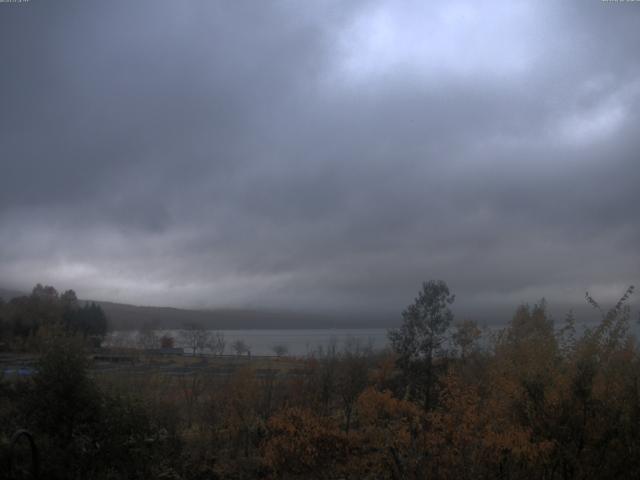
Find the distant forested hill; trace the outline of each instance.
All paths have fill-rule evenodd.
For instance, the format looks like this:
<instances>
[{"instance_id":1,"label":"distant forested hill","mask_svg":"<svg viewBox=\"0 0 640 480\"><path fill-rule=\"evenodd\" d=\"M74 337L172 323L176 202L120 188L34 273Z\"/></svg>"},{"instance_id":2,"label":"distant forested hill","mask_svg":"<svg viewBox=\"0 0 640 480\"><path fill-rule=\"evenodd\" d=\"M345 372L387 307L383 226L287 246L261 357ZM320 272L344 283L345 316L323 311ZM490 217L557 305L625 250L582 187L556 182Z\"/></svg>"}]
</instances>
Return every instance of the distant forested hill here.
<instances>
[{"instance_id":1,"label":"distant forested hill","mask_svg":"<svg viewBox=\"0 0 640 480\"><path fill-rule=\"evenodd\" d=\"M96 302L102 307L110 321L111 329L135 329L144 324L151 324L158 328L180 328L186 323L197 323L212 329L258 329L281 328L313 328L352 327L363 326L356 321L349 321L346 325L334 318L311 314L299 314L287 311L239 309L193 310L167 307L138 306L108 302Z\"/></svg>"},{"instance_id":2,"label":"distant forested hill","mask_svg":"<svg viewBox=\"0 0 640 480\"><path fill-rule=\"evenodd\" d=\"M151 325L159 329L167 329L180 328L188 323L196 323L210 329L271 329L338 328L363 328L386 327L391 326L379 320L374 321L369 317L354 315L326 315L310 313L298 313L285 310L253 309L220 309L204 310L182 309L169 307L141 306L103 301L95 301L103 310L108 317L110 330L135 330L144 325ZM6 301L19 296L27 295L29 293L0 288L0 297ZM95 300L81 300L79 302L91 302Z\"/></svg>"},{"instance_id":3,"label":"distant forested hill","mask_svg":"<svg viewBox=\"0 0 640 480\"><path fill-rule=\"evenodd\" d=\"M0 288L0 296L4 301L8 301L12 298L24 295L26 295L26 293L8 289Z\"/></svg>"}]
</instances>

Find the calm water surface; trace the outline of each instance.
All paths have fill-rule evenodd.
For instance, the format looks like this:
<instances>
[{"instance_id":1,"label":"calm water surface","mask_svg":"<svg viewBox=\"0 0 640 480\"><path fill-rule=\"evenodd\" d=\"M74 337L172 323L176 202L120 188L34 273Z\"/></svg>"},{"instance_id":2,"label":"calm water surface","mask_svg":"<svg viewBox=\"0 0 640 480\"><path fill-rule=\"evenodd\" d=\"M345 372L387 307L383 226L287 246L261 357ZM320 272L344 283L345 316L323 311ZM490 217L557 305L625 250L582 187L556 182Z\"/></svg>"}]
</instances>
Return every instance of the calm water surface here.
<instances>
[{"instance_id":1,"label":"calm water surface","mask_svg":"<svg viewBox=\"0 0 640 480\"><path fill-rule=\"evenodd\" d=\"M335 346L338 351L342 350L348 342L358 342L363 346L370 346L375 350L380 350L388 346L387 329L373 328L371 329L306 329L302 330L290 329L242 330L217 330L223 333L227 344L225 354L233 354L231 346L236 340L241 340L248 345L253 355L273 355L275 346L284 346L287 350L289 355L301 356L306 355ZM113 332L107 340L108 345L134 346L137 341L137 332ZM157 331L158 335L166 334L174 338L177 346L182 348L180 330Z\"/></svg>"}]
</instances>

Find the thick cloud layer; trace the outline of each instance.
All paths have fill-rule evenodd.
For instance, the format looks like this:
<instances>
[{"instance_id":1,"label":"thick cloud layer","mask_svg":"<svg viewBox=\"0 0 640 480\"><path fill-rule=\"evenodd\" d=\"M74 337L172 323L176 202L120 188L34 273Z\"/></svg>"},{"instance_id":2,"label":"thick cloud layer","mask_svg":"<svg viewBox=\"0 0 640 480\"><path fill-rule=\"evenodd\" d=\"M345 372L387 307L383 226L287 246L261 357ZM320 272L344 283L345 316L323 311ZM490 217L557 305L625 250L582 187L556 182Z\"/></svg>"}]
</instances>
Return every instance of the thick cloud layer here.
<instances>
[{"instance_id":1,"label":"thick cloud layer","mask_svg":"<svg viewBox=\"0 0 640 480\"><path fill-rule=\"evenodd\" d=\"M543 296L564 307L581 302L585 289L608 302L639 280L640 254L640 182L640 2L392 2L374 1L352 2L67 1L33 1L0 6L0 285L24 289L38 281L78 290L83 297L138 303L197 307L246 306L353 312L374 316L394 315L413 298L422 280L442 277L457 293L462 313L488 315Z\"/></svg>"}]
</instances>

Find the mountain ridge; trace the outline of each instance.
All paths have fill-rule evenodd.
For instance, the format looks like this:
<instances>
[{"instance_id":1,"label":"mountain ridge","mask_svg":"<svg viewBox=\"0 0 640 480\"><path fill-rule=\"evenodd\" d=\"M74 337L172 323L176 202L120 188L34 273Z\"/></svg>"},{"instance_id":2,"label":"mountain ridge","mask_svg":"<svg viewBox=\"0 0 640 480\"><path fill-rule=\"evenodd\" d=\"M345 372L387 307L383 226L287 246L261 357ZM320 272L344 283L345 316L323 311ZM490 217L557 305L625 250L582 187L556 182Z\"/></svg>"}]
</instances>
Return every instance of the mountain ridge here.
<instances>
[{"instance_id":1,"label":"mountain ridge","mask_svg":"<svg viewBox=\"0 0 640 480\"><path fill-rule=\"evenodd\" d=\"M388 328L388 322L381 322L381 319L373 319L369 316L353 314L329 314L302 312L281 309L257 308L234 308L192 309L167 306L148 306L89 299L79 299L83 303L95 303L101 306L107 316L110 330L135 330L148 326L158 329L178 329L190 324L196 324L209 329L303 329L326 328ZM29 293L0 288L0 297L7 301L14 297L27 295Z\"/></svg>"}]
</instances>

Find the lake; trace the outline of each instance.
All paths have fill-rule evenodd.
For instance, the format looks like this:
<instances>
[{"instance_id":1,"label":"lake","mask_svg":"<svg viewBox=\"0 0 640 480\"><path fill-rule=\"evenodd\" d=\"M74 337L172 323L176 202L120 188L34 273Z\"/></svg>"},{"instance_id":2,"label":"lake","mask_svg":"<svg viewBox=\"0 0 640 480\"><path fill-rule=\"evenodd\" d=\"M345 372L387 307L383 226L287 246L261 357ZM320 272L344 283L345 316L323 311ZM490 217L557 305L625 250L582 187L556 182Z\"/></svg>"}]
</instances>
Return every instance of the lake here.
<instances>
[{"instance_id":1,"label":"lake","mask_svg":"<svg viewBox=\"0 0 640 480\"><path fill-rule=\"evenodd\" d=\"M370 346L375 350L382 350L388 345L387 334L387 329L373 328L371 329L275 329L253 330L215 330L211 333L220 332L224 335L226 343L225 355L234 353L231 346L235 341L242 340L250 349L252 355L274 355L273 347L278 346L285 346L289 355L304 356L335 345L338 352L349 342L356 341L365 346ZM105 341L105 346L133 346L137 344L137 332L116 331L111 333ZM176 347L185 347L181 342L180 330L163 330L156 333L160 336L165 334L174 338Z\"/></svg>"}]
</instances>

